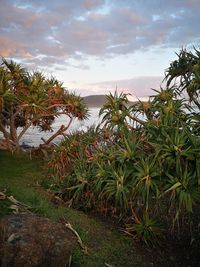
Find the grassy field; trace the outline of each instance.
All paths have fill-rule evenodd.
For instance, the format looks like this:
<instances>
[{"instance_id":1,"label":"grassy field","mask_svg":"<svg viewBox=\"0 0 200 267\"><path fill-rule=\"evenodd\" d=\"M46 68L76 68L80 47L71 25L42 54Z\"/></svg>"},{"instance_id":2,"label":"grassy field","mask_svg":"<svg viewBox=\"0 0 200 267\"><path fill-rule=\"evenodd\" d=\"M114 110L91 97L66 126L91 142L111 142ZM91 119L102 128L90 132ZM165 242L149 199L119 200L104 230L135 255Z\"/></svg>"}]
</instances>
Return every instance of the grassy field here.
<instances>
[{"instance_id":1,"label":"grassy field","mask_svg":"<svg viewBox=\"0 0 200 267\"><path fill-rule=\"evenodd\" d=\"M114 228L111 224L107 224L96 218L85 215L83 212L74 210L63 206L58 206L50 202L46 190L40 186L45 177L42 167L41 161L33 159L31 162L26 155L12 155L6 152L0 151L0 191L6 190L6 194L10 196L11 195L20 201L32 207L30 211L57 221L63 216L66 218L79 233L84 243L88 248L89 254L87 255L81 251L78 245L72 256L72 266L89 266L93 267L98 266L106 266L106 264L110 264L112 266L149 266L146 261L146 257L139 253L137 248L134 248L134 244L132 240L126 237ZM11 211L9 208L10 204L8 201L2 200L0 202L0 218Z\"/></svg>"}]
</instances>

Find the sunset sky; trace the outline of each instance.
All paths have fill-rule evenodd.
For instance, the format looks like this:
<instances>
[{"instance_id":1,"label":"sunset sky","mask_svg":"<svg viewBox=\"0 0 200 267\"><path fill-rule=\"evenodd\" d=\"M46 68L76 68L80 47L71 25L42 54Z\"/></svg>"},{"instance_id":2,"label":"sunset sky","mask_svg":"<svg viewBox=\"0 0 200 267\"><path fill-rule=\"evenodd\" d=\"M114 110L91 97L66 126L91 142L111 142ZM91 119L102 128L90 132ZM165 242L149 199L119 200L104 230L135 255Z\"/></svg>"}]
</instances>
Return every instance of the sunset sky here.
<instances>
[{"instance_id":1,"label":"sunset sky","mask_svg":"<svg viewBox=\"0 0 200 267\"><path fill-rule=\"evenodd\" d=\"M139 97L151 95L151 88L158 88L164 76L164 72L172 60L176 59L175 52L179 52L182 47L190 49L194 46L200 49L200 0L70 0L0 0L1 5L0 12L0 56L17 61L30 70L41 70L47 74L51 74L64 83L65 87L82 95L112 93L116 88L120 91L128 92Z\"/></svg>"}]
</instances>

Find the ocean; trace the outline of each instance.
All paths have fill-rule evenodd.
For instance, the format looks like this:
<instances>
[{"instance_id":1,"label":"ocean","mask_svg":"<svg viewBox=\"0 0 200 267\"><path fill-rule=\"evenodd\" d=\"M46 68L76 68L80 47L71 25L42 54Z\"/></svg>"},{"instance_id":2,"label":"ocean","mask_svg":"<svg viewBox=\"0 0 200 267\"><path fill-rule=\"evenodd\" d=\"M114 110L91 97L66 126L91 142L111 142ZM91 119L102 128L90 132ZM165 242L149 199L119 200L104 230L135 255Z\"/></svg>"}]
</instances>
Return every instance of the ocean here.
<instances>
[{"instance_id":1,"label":"ocean","mask_svg":"<svg viewBox=\"0 0 200 267\"><path fill-rule=\"evenodd\" d=\"M56 118L56 119L52 126L53 132L40 132L38 128L36 127L30 127L28 131L26 132L22 138L20 143L22 144L23 143L30 146L38 146L38 145L43 143L42 139L40 138L43 138L47 140L51 135L57 131L62 124L66 125L69 121L69 119L65 116L63 115L58 118ZM99 108L90 108L89 110L90 116L88 120L81 121L77 119L74 120L68 130L68 132L80 131L84 130L85 131L89 127L100 122L99 116ZM58 143L62 140L63 136L62 138L61 136L56 138L53 142ZM22 130L19 127L18 131Z\"/></svg>"}]
</instances>

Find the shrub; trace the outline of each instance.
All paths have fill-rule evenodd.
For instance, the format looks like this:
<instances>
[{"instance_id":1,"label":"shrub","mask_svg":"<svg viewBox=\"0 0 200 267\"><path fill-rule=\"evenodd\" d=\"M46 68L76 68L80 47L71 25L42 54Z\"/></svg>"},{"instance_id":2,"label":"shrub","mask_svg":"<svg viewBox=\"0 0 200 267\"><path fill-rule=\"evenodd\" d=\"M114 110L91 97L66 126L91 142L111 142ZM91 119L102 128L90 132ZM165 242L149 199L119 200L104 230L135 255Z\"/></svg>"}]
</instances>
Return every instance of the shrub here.
<instances>
[{"instance_id":1,"label":"shrub","mask_svg":"<svg viewBox=\"0 0 200 267\"><path fill-rule=\"evenodd\" d=\"M135 232L146 244L156 244L161 234L161 227L156 218L159 218L167 229L172 228L181 221L186 224L194 218L194 206L198 206L200 201L199 187L200 183L200 165L199 112L198 91L200 87L191 87L191 82L200 85L199 59L200 53L196 50L196 55L182 50L177 62L173 62L167 72L167 88L156 90L156 95L150 97L148 102L139 102L131 106L127 106L128 100L126 94L116 94L107 96L107 103L101 108L100 113L103 117L101 126L84 133L78 133L68 136L64 142L59 146L48 163L52 174L60 179L59 181L62 195L73 204L80 207L95 209L106 214L110 214L131 223L127 229L131 232ZM171 85L173 78L181 77L180 86ZM188 93L189 101L181 95L184 90ZM194 113L193 103L197 107ZM184 58L185 62L182 67L181 63ZM185 69L185 63L190 64ZM176 67L180 69L176 73ZM139 118L142 114L143 120Z\"/></svg>"}]
</instances>

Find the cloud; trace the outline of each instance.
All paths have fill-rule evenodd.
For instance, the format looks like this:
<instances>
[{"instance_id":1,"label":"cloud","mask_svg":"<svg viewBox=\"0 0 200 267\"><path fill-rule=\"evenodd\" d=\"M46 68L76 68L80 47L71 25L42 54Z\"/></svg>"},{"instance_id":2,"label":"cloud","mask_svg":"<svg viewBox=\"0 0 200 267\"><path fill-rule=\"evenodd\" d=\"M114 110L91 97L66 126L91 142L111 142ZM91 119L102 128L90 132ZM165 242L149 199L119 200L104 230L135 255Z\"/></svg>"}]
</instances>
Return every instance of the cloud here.
<instances>
[{"instance_id":1,"label":"cloud","mask_svg":"<svg viewBox=\"0 0 200 267\"><path fill-rule=\"evenodd\" d=\"M101 5L105 2L101 0L84 0L84 4L83 2L84 7L85 7L89 10L95 7L101 6Z\"/></svg>"},{"instance_id":2,"label":"cloud","mask_svg":"<svg viewBox=\"0 0 200 267\"><path fill-rule=\"evenodd\" d=\"M56 1L52 0L2 0L0 14L0 55L8 57L18 58L30 63L34 61L38 63L42 66L47 65L56 67L58 64L68 62L72 59L77 59L81 54L82 59L90 56L94 56L103 59L120 55L131 54L142 49L147 50L153 47L179 47L191 44L196 45L200 40L199 32L200 16L200 7L199 0L168 0L170 1L158 0L151 1L147 0L141 1L120 0L116 1L108 0L76 0L70 1L60 0ZM86 68L83 61L78 68Z\"/></svg>"},{"instance_id":3,"label":"cloud","mask_svg":"<svg viewBox=\"0 0 200 267\"><path fill-rule=\"evenodd\" d=\"M137 77L129 79L119 80L107 81L96 83L88 84L86 85L82 88L76 88L77 91L83 96L90 94L106 94L109 92L114 93L115 90L126 93L131 94L135 99L143 97L147 98L155 93L152 89L156 89L159 90L160 88L165 86L165 82L162 82L164 78L163 76L140 76L142 77Z\"/></svg>"}]
</instances>

